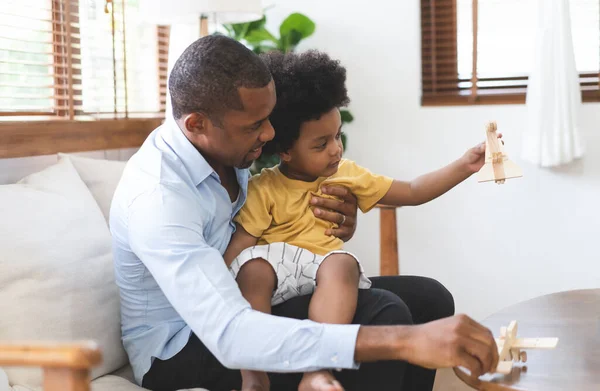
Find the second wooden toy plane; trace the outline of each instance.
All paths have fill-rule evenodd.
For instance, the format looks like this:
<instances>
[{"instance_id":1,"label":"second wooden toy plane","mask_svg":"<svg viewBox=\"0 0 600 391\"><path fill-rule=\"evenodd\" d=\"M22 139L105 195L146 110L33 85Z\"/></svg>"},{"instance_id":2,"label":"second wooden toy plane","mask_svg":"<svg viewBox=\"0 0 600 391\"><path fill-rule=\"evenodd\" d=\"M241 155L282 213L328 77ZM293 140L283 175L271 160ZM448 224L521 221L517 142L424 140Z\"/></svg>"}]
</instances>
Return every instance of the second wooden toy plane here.
<instances>
[{"instance_id":1,"label":"second wooden toy plane","mask_svg":"<svg viewBox=\"0 0 600 391\"><path fill-rule=\"evenodd\" d=\"M558 343L559 338L517 338L517 321L511 321L508 327L501 327L500 338L496 338L496 343L498 348L499 362L497 367L494 372L505 375L511 373L514 362L521 362L525 363L527 360L527 354L524 350L537 349L554 349ZM491 383L469 375L459 368L454 368L454 371L459 378L468 385L478 390L487 391L508 391L523 390L516 388L496 383Z\"/></svg>"},{"instance_id":2,"label":"second wooden toy plane","mask_svg":"<svg viewBox=\"0 0 600 391\"><path fill-rule=\"evenodd\" d=\"M558 338L517 338L517 321L511 321L508 327L501 328L501 337L496 339L499 355L499 363L496 369L496 373L506 374L510 373L514 362L521 362L525 363L527 360L527 353L523 350L536 349L554 349L558 343Z\"/></svg>"}]
</instances>

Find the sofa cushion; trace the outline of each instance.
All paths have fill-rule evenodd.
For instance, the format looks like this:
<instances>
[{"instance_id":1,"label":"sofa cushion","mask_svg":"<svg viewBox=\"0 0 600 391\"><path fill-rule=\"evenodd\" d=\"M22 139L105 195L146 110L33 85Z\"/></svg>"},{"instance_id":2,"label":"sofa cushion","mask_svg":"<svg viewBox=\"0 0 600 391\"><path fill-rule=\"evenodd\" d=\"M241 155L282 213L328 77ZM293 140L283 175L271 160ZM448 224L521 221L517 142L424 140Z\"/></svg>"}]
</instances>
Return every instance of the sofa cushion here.
<instances>
[{"instance_id":1,"label":"sofa cushion","mask_svg":"<svg viewBox=\"0 0 600 391\"><path fill-rule=\"evenodd\" d=\"M138 386L133 383L128 379L120 376L114 375L107 375L92 381L92 391L143 391L147 389ZM193 389L183 389L177 391L209 391L202 388L195 388Z\"/></svg>"},{"instance_id":2,"label":"sofa cushion","mask_svg":"<svg viewBox=\"0 0 600 391\"><path fill-rule=\"evenodd\" d=\"M111 375L107 375L93 381L92 384L91 391L143 391L147 389L140 387L128 380L122 377Z\"/></svg>"},{"instance_id":3,"label":"sofa cushion","mask_svg":"<svg viewBox=\"0 0 600 391\"><path fill-rule=\"evenodd\" d=\"M65 158L56 164L23 179L16 184L0 186L0 204L2 208L2 223L0 229L0 340L7 341L39 340L48 341L70 341L88 339L96 341L103 351L103 363L92 371L93 378L109 373L125 365L127 361L120 339L119 295L114 279L110 234L100 209L70 161ZM9 383L35 387L42 385L41 370L6 367Z\"/></svg>"},{"instance_id":4,"label":"sofa cushion","mask_svg":"<svg viewBox=\"0 0 600 391\"><path fill-rule=\"evenodd\" d=\"M9 391L9 387L8 379L6 373L2 370L4 369L0 368L0 391Z\"/></svg>"},{"instance_id":5,"label":"sofa cushion","mask_svg":"<svg viewBox=\"0 0 600 391\"><path fill-rule=\"evenodd\" d=\"M122 175L126 162L81 157L59 153L59 160L68 159L70 160L81 178L88 188L99 206L108 223L110 207L114 192Z\"/></svg>"},{"instance_id":6,"label":"sofa cushion","mask_svg":"<svg viewBox=\"0 0 600 391\"><path fill-rule=\"evenodd\" d=\"M146 389L140 387L121 377L113 375L106 375L94 380L91 384L91 391L145 391ZM41 387L33 387L15 386L11 388L2 389L0 385L0 391L43 391ZM208 390L196 388L198 389L180 390L178 391L208 391Z\"/></svg>"}]
</instances>

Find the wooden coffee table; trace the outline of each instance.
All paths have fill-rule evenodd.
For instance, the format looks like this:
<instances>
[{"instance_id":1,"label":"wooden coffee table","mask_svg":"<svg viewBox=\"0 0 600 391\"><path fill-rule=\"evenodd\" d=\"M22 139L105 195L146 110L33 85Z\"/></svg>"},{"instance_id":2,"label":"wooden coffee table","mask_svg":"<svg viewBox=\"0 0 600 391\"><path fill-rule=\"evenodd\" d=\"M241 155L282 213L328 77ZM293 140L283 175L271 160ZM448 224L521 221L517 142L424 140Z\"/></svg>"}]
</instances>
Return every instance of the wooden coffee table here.
<instances>
[{"instance_id":1,"label":"wooden coffee table","mask_svg":"<svg viewBox=\"0 0 600 391\"><path fill-rule=\"evenodd\" d=\"M533 391L596 391L600 390L600 289L591 289L562 292L539 297L508 307L485 319L482 323L491 329L495 336L499 334L501 326L506 326L512 320L518 320L518 334L522 337L560 337L557 349L546 351L528 350L528 360L524 368L514 368L512 373L501 378L501 383ZM471 389L456 378L451 369L438 370L434 391L466 391Z\"/></svg>"}]
</instances>

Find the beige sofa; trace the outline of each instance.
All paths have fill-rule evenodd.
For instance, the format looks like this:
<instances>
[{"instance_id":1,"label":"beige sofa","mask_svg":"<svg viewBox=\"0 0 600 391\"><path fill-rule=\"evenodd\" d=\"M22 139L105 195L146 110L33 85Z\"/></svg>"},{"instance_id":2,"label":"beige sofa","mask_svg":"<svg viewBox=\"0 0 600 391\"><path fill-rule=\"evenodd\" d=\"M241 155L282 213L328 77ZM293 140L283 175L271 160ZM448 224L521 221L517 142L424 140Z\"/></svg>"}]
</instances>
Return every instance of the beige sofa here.
<instances>
[{"instance_id":1,"label":"beige sofa","mask_svg":"<svg viewBox=\"0 0 600 391\"><path fill-rule=\"evenodd\" d=\"M103 362L92 370L92 391L134 391L143 389L132 383L132 373L120 340L119 303L118 290L114 281L110 234L107 222L111 198L126 163L61 155L57 164L24 178L17 184L0 185L0 343L23 341L63 341L94 340L102 350ZM2 367L0 371L0 391L17 391L38 390L42 388L42 371L38 368Z\"/></svg>"}]
</instances>

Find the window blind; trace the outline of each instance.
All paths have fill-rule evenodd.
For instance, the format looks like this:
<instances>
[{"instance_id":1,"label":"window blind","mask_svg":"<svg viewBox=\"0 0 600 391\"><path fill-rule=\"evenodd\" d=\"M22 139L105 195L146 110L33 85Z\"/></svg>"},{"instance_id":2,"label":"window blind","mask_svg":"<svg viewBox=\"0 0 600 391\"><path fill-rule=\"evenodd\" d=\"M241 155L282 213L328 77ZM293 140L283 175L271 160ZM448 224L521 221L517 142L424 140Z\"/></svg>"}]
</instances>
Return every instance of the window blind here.
<instances>
[{"instance_id":1,"label":"window blind","mask_svg":"<svg viewBox=\"0 0 600 391\"><path fill-rule=\"evenodd\" d=\"M524 103L528 76L531 68L534 50L536 6L538 0L421 0L422 49L422 105L509 103ZM570 6L576 63L579 72L584 101L600 101L600 0L570 0Z\"/></svg>"},{"instance_id":2,"label":"window blind","mask_svg":"<svg viewBox=\"0 0 600 391\"><path fill-rule=\"evenodd\" d=\"M150 116L160 114L164 107L164 97L168 51L168 28L144 23L139 17L139 0L4 0L0 16L0 114L13 116L46 115L72 120L82 116L104 118L126 118L130 116Z\"/></svg>"}]
</instances>

